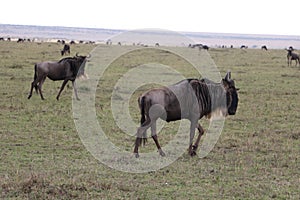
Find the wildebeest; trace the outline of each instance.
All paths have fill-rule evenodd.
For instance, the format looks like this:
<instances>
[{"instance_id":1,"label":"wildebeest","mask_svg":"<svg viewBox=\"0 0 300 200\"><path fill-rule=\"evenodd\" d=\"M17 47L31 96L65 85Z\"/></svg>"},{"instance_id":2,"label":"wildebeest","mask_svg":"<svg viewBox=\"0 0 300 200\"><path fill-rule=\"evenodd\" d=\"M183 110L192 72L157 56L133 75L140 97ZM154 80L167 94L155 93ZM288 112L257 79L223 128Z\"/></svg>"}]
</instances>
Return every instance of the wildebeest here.
<instances>
[{"instance_id":1,"label":"wildebeest","mask_svg":"<svg viewBox=\"0 0 300 200\"><path fill-rule=\"evenodd\" d=\"M289 48L290 49L286 49L287 53L288 51L287 56L288 67L289 66L290 66L292 62L292 60L295 60L296 64L295 66L297 66L297 61L300 66L299 57L299 55L293 52L293 50Z\"/></svg>"},{"instance_id":2,"label":"wildebeest","mask_svg":"<svg viewBox=\"0 0 300 200\"><path fill-rule=\"evenodd\" d=\"M42 100L44 100L44 98L42 92L42 86L47 76L51 80L55 81L59 80L63 80L63 82L59 92L56 98L58 101L60 95L68 81L72 81L73 88L75 93L76 99L79 100L77 93L77 89L75 85L75 81L76 77L84 74L84 67L87 58L91 57L89 56L79 56L77 53L75 57L70 57L64 58L57 62L55 62L47 61L35 64L34 71L34 80L31 84L31 87L30 92L28 98L29 99L31 98L33 90L34 87L37 93L39 92ZM83 66L82 68L79 67Z\"/></svg>"},{"instance_id":3,"label":"wildebeest","mask_svg":"<svg viewBox=\"0 0 300 200\"><path fill-rule=\"evenodd\" d=\"M241 45L240 49L247 49L248 47L249 46L243 45Z\"/></svg>"},{"instance_id":4,"label":"wildebeest","mask_svg":"<svg viewBox=\"0 0 300 200\"><path fill-rule=\"evenodd\" d=\"M209 50L209 47L207 45L203 45L202 48L202 49L207 50ZM199 49L201 49L200 47Z\"/></svg>"},{"instance_id":5,"label":"wildebeest","mask_svg":"<svg viewBox=\"0 0 300 200\"><path fill-rule=\"evenodd\" d=\"M25 41L25 39L19 38L17 41L17 43L20 43L21 41L21 43Z\"/></svg>"},{"instance_id":6,"label":"wildebeest","mask_svg":"<svg viewBox=\"0 0 300 200\"><path fill-rule=\"evenodd\" d=\"M230 115L234 115L236 112L238 104L238 95L237 90L235 87L235 82L230 78L231 74L229 71L219 84L206 79L186 79L168 87L164 87L150 90L140 96L138 100L141 115L141 119L140 121L141 125L137 130L137 135L135 143L134 152L135 156L139 158L138 149L141 144L146 141L146 130L151 127L151 135L156 145L161 156L165 156L165 154L160 147L156 133L156 120L160 118L168 122L184 119L188 119L191 123L190 128L190 141L188 151L191 156L196 155L196 151L201 137L205 131L197 121L204 116L210 117L216 113L222 114L222 116ZM198 129L199 135L194 145L192 145L196 127Z\"/></svg>"},{"instance_id":7,"label":"wildebeest","mask_svg":"<svg viewBox=\"0 0 300 200\"><path fill-rule=\"evenodd\" d=\"M264 45L260 48L263 50L267 50L266 51L268 50L266 45Z\"/></svg>"},{"instance_id":8,"label":"wildebeest","mask_svg":"<svg viewBox=\"0 0 300 200\"><path fill-rule=\"evenodd\" d=\"M67 44L66 43L61 51L61 55L63 56L67 54L67 53L70 54L70 46Z\"/></svg>"}]
</instances>

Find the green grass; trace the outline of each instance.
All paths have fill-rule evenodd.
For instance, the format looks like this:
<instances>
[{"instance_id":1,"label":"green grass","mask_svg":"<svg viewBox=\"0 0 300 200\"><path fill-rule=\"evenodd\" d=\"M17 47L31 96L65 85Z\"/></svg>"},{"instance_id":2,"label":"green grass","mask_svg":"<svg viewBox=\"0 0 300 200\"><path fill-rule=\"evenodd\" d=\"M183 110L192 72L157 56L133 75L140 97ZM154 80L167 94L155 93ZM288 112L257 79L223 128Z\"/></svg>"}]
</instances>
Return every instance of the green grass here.
<instances>
[{"instance_id":1,"label":"green grass","mask_svg":"<svg viewBox=\"0 0 300 200\"><path fill-rule=\"evenodd\" d=\"M76 130L72 113L72 88L66 88L57 102L55 98L62 82L53 82L47 79L43 87L45 102L35 93L29 101L27 97L33 77L33 69L34 63L46 60L59 60L61 45L50 43L30 43L0 42L0 92L1 96L0 107L0 198L5 199L300 199L300 181L300 100L300 67L287 67L285 50L272 50L266 51L250 49L245 50L235 49L211 49L209 53L223 75L230 69L239 91L239 107L236 115L227 117L223 131L214 149L203 159L189 157L186 152L176 161L170 165L157 171L139 174L124 173L111 169L95 159L84 147ZM111 93L116 82L125 72L141 64L155 62L171 66L187 77L195 77L199 76L191 66L177 56L164 51L149 48L127 54L114 61L106 71L97 90L96 103L97 118L110 139L118 146L132 152L135 138L122 133L114 122L111 112L110 103ZM155 85L146 85L136 91L130 101L131 116L138 122L140 118L136 101L138 95ZM163 146L172 138L178 123L170 123L158 135ZM89 53L95 45L71 45L72 55ZM154 142L149 139L148 144L140 149L143 152L155 150ZM133 48L129 46L120 46L104 47L100 48ZM202 122L206 128L208 123L204 118Z\"/></svg>"}]
</instances>

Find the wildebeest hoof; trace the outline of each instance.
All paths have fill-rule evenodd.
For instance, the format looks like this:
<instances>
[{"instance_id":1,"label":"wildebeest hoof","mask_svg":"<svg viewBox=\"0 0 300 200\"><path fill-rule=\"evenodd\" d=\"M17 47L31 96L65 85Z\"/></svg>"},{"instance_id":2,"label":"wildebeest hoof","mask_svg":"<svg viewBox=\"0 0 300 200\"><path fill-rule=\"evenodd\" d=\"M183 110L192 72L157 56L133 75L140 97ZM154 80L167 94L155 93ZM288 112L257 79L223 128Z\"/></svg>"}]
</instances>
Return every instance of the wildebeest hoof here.
<instances>
[{"instance_id":1,"label":"wildebeest hoof","mask_svg":"<svg viewBox=\"0 0 300 200\"><path fill-rule=\"evenodd\" d=\"M196 151L192 150L190 153L190 157L191 155L192 157L197 155Z\"/></svg>"},{"instance_id":2,"label":"wildebeest hoof","mask_svg":"<svg viewBox=\"0 0 300 200\"><path fill-rule=\"evenodd\" d=\"M139 154L138 153L134 153L135 157L138 158L139 158Z\"/></svg>"},{"instance_id":3,"label":"wildebeest hoof","mask_svg":"<svg viewBox=\"0 0 300 200\"><path fill-rule=\"evenodd\" d=\"M165 154L160 148L159 151L160 156L164 157L165 155Z\"/></svg>"},{"instance_id":4,"label":"wildebeest hoof","mask_svg":"<svg viewBox=\"0 0 300 200\"><path fill-rule=\"evenodd\" d=\"M194 145L192 147L192 151L196 152L195 151L197 150L198 146Z\"/></svg>"}]
</instances>

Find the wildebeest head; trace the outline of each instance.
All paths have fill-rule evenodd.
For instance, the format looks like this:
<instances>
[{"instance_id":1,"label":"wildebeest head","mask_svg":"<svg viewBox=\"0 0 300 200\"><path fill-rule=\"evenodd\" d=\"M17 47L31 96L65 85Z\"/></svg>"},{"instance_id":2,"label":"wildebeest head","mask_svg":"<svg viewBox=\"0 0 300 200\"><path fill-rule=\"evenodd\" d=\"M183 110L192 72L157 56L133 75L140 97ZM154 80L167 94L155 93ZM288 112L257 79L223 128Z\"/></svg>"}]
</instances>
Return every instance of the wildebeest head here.
<instances>
[{"instance_id":1,"label":"wildebeest head","mask_svg":"<svg viewBox=\"0 0 300 200\"><path fill-rule=\"evenodd\" d=\"M73 58L77 61L74 62L78 63L79 66L81 66L78 71L77 76L79 77L83 75L84 76L85 74L84 69L86 61L87 63L87 58L90 58L91 57L90 53L88 56L84 56L78 55L78 53L75 54L77 55Z\"/></svg>"},{"instance_id":2,"label":"wildebeest head","mask_svg":"<svg viewBox=\"0 0 300 200\"><path fill-rule=\"evenodd\" d=\"M222 81L222 83L226 91L226 98L228 113L230 115L235 115L238 105L238 92L237 94L238 89L235 88L235 84L234 80L231 79L231 72L228 72L225 77Z\"/></svg>"}]
</instances>

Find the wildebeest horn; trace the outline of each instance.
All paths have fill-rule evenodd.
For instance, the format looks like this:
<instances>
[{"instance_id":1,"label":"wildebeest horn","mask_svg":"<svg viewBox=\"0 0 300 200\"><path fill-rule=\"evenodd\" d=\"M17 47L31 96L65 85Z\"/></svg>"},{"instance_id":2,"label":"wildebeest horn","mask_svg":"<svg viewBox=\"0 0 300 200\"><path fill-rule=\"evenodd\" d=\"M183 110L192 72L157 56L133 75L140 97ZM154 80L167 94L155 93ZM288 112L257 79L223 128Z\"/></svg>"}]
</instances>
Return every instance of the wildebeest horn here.
<instances>
[{"instance_id":1,"label":"wildebeest horn","mask_svg":"<svg viewBox=\"0 0 300 200\"><path fill-rule=\"evenodd\" d=\"M225 80L229 82L231 78L231 73L232 72L228 71L225 77Z\"/></svg>"},{"instance_id":2,"label":"wildebeest horn","mask_svg":"<svg viewBox=\"0 0 300 200\"><path fill-rule=\"evenodd\" d=\"M76 57L79 57L78 52L76 53Z\"/></svg>"},{"instance_id":3,"label":"wildebeest horn","mask_svg":"<svg viewBox=\"0 0 300 200\"><path fill-rule=\"evenodd\" d=\"M91 54L90 53L85 57L87 58L91 58Z\"/></svg>"}]
</instances>

